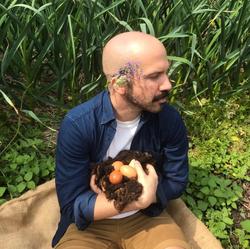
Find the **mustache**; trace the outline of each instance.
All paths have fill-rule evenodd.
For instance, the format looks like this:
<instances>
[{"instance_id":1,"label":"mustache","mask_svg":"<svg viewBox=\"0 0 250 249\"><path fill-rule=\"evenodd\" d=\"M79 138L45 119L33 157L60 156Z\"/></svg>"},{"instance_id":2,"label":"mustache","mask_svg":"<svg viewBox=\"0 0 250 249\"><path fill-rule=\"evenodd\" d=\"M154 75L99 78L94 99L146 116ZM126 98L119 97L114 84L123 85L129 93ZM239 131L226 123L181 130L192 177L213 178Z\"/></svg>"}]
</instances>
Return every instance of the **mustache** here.
<instances>
[{"instance_id":1,"label":"mustache","mask_svg":"<svg viewBox=\"0 0 250 249\"><path fill-rule=\"evenodd\" d=\"M158 95L153 98L153 102L157 101L161 99L166 98L169 94L169 92L168 91L164 91L159 95Z\"/></svg>"}]
</instances>

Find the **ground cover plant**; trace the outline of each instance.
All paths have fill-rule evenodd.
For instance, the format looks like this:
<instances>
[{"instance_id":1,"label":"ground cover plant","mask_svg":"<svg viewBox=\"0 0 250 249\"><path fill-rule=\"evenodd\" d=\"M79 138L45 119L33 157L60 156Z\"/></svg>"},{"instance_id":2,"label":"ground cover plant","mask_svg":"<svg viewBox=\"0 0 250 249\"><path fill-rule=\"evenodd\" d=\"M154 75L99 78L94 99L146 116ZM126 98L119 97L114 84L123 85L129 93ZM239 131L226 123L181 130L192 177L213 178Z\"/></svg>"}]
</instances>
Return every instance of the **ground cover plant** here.
<instances>
[{"instance_id":1,"label":"ground cover plant","mask_svg":"<svg viewBox=\"0 0 250 249\"><path fill-rule=\"evenodd\" d=\"M169 99L182 113L189 129L190 145L190 184L183 198L192 211L203 221L223 244L225 248L232 249L249 248L249 211L250 207L249 174L249 139L250 35L250 2L246 0L180 0L162 1L88 0L84 1L58 0L53 1L47 0L5 0L0 3L0 176L0 204L54 177L54 153L57 130L61 119L67 110L78 103L86 100L105 87L106 82L101 72L101 48L112 35L122 31L139 30L157 36L167 48L171 67L169 72L174 86Z\"/></svg>"},{"instance_id":2,"label":"ground cover plant","mask_svg":"<svg viewBox=\"0 0 250 249\"><path fill-rule=\"evenodd\" d=\"M223 100L213 104L209 104L203 100L205 106L189 105L188 109L194 113L186 116L186 121L190 130L190 166L189 185L183 198L192 211L206 224L216 237L220 239L225 248L249 248L250 230L249 224L250 214L249 210L250 206L250 180L250 142L249 138L250 132L250 99L248 94L241 98L237 97L231 99L226 102Z\"/></svg>"}]
</instances>

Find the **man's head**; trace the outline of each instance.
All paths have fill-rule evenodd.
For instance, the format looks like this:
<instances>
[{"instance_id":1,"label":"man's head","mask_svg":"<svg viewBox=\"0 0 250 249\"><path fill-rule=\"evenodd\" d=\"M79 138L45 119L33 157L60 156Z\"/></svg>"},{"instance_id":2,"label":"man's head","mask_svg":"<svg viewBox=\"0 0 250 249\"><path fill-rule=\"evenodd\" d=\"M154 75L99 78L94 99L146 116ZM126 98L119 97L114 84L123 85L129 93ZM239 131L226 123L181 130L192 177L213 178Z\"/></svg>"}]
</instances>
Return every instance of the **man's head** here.
<instances>
[{"instance_id":1,"label":"man's head","mask_svg":"<svg viewBox=\"0 0 250 249\"><path fill-rule=\"evenodd\" d=\"M135 31L122 33L112 38L105 46L103 52L103 70L107 78L111 95L115 95L127 103L131 107L137 108L140 111L145 110L153 112L157 112L161 110L161 106L165 101L167 93L171 88L171 84L166 73L169 67L169 64L167 60L166 51L163 45L159 40L152 36L141 32L133 32Z\"/></svg>"}]
</instances>

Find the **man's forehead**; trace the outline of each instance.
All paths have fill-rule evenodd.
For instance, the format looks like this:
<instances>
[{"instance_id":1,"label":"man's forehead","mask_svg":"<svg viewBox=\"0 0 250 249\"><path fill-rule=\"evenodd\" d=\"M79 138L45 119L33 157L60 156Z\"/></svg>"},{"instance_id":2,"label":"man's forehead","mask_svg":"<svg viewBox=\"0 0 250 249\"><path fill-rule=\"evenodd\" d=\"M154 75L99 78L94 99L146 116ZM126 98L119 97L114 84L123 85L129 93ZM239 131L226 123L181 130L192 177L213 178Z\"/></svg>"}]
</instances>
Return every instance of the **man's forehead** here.
<instances>
[{"instance_id":1,"label":"man's forehead","mask_svg":"<svg viewBox=\"0 0 250 249\"><path fill-rule=\"evenodd\" d=\"M168 70L170 66L170 62L168 61L167 57L161 59L160 60L149 62L142 67L142 69L144 73L145 74L149 74L159 72L164 72Z\"/></svg>"}]
</instances>

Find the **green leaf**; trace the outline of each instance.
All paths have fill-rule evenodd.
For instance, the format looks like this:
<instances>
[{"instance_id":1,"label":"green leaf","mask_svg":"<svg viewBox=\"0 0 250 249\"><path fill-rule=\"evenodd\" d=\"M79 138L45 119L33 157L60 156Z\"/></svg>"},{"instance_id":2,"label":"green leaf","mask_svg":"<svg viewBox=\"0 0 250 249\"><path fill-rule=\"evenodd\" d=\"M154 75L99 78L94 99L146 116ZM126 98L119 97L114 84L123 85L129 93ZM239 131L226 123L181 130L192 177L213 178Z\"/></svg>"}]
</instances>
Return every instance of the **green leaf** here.
<instances>
[{"instance_id":1,"label":"green leaf","mask_svg":"<svg viewBox=\"0 0 250 249\"><path fill-rule=\"evenodd\" d=\"M234 202L231 204L232 208L237 209L237 206L235 202Z\"/></svg>"},{"instance_id":2,"label":"green leaf","mask_svg":"<svg viewBox=\"0 0 250 249\"><path fill-rule=\"evenodd\" d=\"M22 113L23 112L27 114L33 119L40 123L42 123L42 122L33 111L29 110L22 109Z\"/></svg>"},{"instance_id":3,"label":"green leaf","mask_svg":"<svg viewBox=\"0 0 250 249\"><path fill-rule=\"evenodd\" d=\"M217 197L224 197L225 199L226 196L224 192L218 189L217 188L214 192L214 195Z\"/></svg>"},{"instance_id":4,"label":"green leaf","mask_svg":"<svg viewBox=\"0 0 250 249\"><path fill-rule=\"evenodd\" d=\"M200 189L200 191L206 195L208 195L210 192L209 188L206 186Z\"/></svg>"},{"instance_id":5,"label":"green leaf","mask_svg":"<svg viewBox=\"0 0 250 249\"><path fill-rule=\"evenodd\" d=\"M198 208L202 211L206 211L208 206L208 203L207 203L203 201L200 200L196 203L198 204Z\"/></svg>"},{"instance_id":6,"label":"green leaf","mask_svg":"<svg viewBox=\"0 0 250 249\"><path fill-rule=\"evenodd\" d=\"M14 109L17 114L19 114L18 110L17 109L13 103L7 95L0 89L0 91L6 102Z\"/></svg>"},{"instance_id":7,"label":"green leaf","mask_svg":"<svg viewBox=\"0 0 250 249\"><path fill-rule=\"evenodd\" d=\"M17 190L20 194L21 193L25 190L26 186L26 183L24 182L22 182L18 184L17 186Z\"/></svg>"},{"instance_id":8,"label":"green leaf","mask_svg":"<svg viewBox=\"0 0 250 249\"><path fill-rule=\"evenodd\" d=\"M23 177L20 175L16 178L16 182L19 183L23 181Z\"/></svg>"},{"instance_id":9,"label":"green leaf","mask_svg":"<svg viewBox=\"0 0 250 249\"><path fill-rule=\"evenodd\" d=\"M43 169L45 170L42 170L41 176L44 177L49 175L49 171L47 169Z\"/></svg>"},{"instance_id":10,"label":"green leaf","mask_svg":"<svg viewBox=\"0 0 250 249\"><path fill-rule=\"evenodd\" d=\"M210 197L209 195L208 200L211 206L214 206L216 204L217 200L215 197L211 196Z\"/></svg>"},{"instance_id":11,"label":"green leaf","mask_svg":"<svg viewBox=\"0 0 250 249\"><path fill-rule=\"evenodd\" d=\"M167 56L167 58L171 61L175 61L180 62L180 63L189 65L191 68L194 68L194 65L188 60L186 58L174 56Z\"/></svg>"},{"instance_id":12,"label":"green leaf","mask_svg":"<svg viewBox=\"0 0 250 249\"><path fill-rule=\"evenodd\" d=\"M27 183L27 188L30 189L35 189L36 185L34 181L30 181L28 182Z\"/></svg>"},{"instance_id":13,"label":"green leaf","mask_svg":"<svg viewBox=\"0 0 250 249\"><path fill-rule=\"evenodd\" d=\"M154 28L150 20L146 18L139 18L139 19L144 21L146 24L148 28L149 32L150 35L155 36L155 33Z\"/></svg>"},{"instance_id":14,"label":"green leaf","mask_svg":"<svg viewBox=\"0 0 250 249\"><path fill-rule=\"evenodd\" d=\"M204 177L203 179L202 177L201 184L203 186L207 186L208 184L208 177Z\"/></svg>"},{"instance_id":15,"label":"green leaf","mask_svg":"<svg viewBox=\"0 0 250 249\"><path fill-rule=\"evenodd\" d=\"M17 191L17 190L16 186L9 184L8 187L8 191L13 194Z\"/></svg>"},{"instance_id":16,"label":"green leaf","mask_svg":"<svg viewBox=\"0 0 250 249\"><path fill-rule=\"evenodd\" d=\"M187 197L186 195L186 200L189 206L193 208L194 207L196 206L196 202L195 201L192 197L188 195Z\"/></svg>"},{"instance_id":17,"label":"green leaf","mask_svg":"<svg viewBox=\"0 0 250 249\"><path fill-rule=\"evenodd\" d=\"M216 187L217 186L216 182L215 177L212 176L208 181L208 185L212 188Z\"/></svg>"},{"instance_id":18,"label":"green leaf","mask_svg":"<svg viewBox=\"0 0 250 249\"><path fill-rule=\"evenodd\" d=\"M193 191L189 186L186 190L186 191L188 194L192 194Z\"/></svg>"},{"instance_id":19,"label":"green leaf","mask_svg":"<svg viewBox=\"0 0 250 249\"><path fill-rule=\"evenodd\" d=\"M32 168L32 172L36 175L38 175L40 171L39 167L37 165Z\"/></svg>"},{"instance_id":20,"label":"green leaf","mask_svg":"<svg viewBox=\"0 0 250 249\"><path fill-rule=\"evenodd\" d=\"M233 220L228 217L224 217L223 220L223 222L229 225L232 225L233 224Z\"/></svg>"},{"instance_id":21,"label":"green leaf","mask_svg":"<svg viewBox=\"0 0 250 249\"><path fill-rule=\"evenodd\" d=\"M104 9L96 15L94 16L94 20L95 19L102 15L106 12L107 12L112 9L124 2L126 0L122 0L120 1L116 1L112 4L108 6L108 7Z\"/></svg>"},{"instance_id":22,"label":"green leaf","mask_svg":"<svg viewBox=\"0 0 250 249\"><path fill-rule=\"evenodd\" d=\"M0 187L0 196L1 198L4 194L6 190L6 187Z\"/></svg>"},{"instance_id":23,"label":"green leaf","mask_svg":"<svg viewBox=\"0 0 250 249\"><path fill-rule=\"evenodd\" d=\"M1 205L7 201L6 199L0 199L0 205Z\"/></svg>"},{"instance_id":24,"label":"green leaf","mask_svg":"<svg viewBox=\"0 0 250 249\"><path fill-rule=\"evenodd\" d=\"M26 173L24 177L25 181L27 181L27 182L31 180L33 176L33 173L31 172L27 172L29 173Z\"/></svg>"},{"instance_id":25,"label":"green leaf","mask_svg":"<svg viewBox=\"0 0 250 249\"><path fill-rule=\"evenodd\" d=\"M241 225L243 229L249 233L250 233L250 220L249 219L244 221L243 221L239 224Z\"/></svg>"},{"instance_id":26,"label":"green leaf","mask_svg":"<svg viewBox=\"0 0 250 249\"><path fill-rule=\"evenodd\" d=\"M17 164L15 163L11 163L10 166L11 169L15 170L17 168Z\"/></svg>"}]
</instances>

